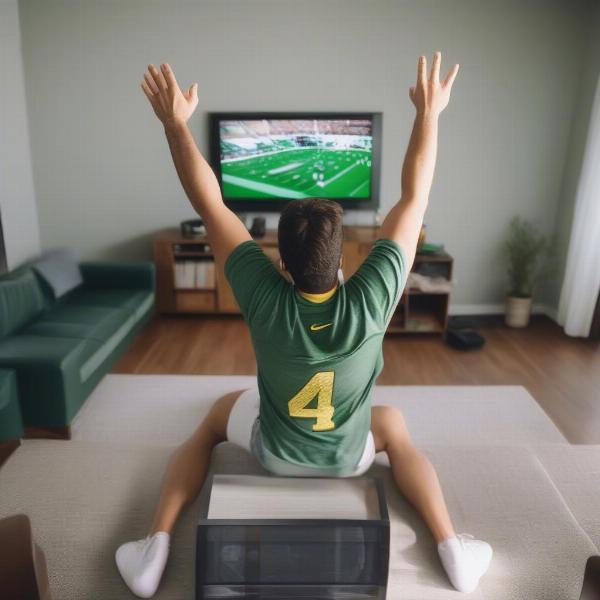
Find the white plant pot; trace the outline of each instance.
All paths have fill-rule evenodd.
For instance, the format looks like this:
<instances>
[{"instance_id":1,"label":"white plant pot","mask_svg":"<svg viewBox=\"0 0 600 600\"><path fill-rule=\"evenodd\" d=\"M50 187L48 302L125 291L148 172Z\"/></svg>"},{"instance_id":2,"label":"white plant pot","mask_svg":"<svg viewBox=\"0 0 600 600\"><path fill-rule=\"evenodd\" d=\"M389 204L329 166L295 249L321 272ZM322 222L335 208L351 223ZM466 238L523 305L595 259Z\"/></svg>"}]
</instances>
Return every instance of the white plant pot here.
<instances>
[{"instance_id":1,"label":"white plant pot","mask_svg":"<svg viewBox=\"0 0 600 600\"><path fill-rule=\"evenodd\" d=\"M528 324L530 319L532 303L532 298L525 298L509 296L506 298L505 311L505 322L507 326L518 328L526 327Z\"/></svg>"}]
</instances>

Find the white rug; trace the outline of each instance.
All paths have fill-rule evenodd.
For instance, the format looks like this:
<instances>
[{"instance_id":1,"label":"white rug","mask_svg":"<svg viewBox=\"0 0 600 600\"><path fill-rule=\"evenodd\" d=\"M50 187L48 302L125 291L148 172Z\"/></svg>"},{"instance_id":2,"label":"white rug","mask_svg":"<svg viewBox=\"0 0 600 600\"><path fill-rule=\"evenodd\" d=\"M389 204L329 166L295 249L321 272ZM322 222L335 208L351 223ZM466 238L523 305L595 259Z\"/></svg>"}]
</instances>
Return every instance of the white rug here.
<instances>
[{"instance_id":1,"label":"white rug","mask_svg":"<svg viewBox=\"0 0 600 600\"><path fill-rule=\"evenodd\" d=\"M438 471L457 530L475 534L493 544L496 558L478 590L468 597L475 600L578 599L586 558L598 552L577 521L580 514L593 529L593 511L582 508L598 491L594 486L580 498L576 478L588 477L597 464L595 454L582 470L558 459L572 448L528 393L521 387L389 387L375 389L375 402L393 404L402 409L414 437ZM115 548L124 541L144 536L149 525L167 460L173 448L192 432L215 399L226 392L254 385L254 377L160 376L108 375L83 407L73 426L73 441L26 440L0 471L0 517L22 511L31 516L34 533L47 555L53 597L58 600L95 600L99 598L132 598L119 578L113 559ZM391 525L389 600L441 600L464 597L451 589L437 558L435 545L421 520L396 491L384 456L380 455L370 473L385 481ZM156 600L193 599L194 579L195 526L205 491L185 512L173 536L171 559ZM212 473L265 473L251 455L227 442L216 449L211 466ZM545 465L553 463L560 485L551 480ZM527 445L546 451L541 461ZM566 504L559 490L565 489Z\"/></svg>"},{"instance_id":2,"label":"white rug","mask_svg":"<svg viewBox=\"0 0 600 600\"><path fill-rule=\"evenodd\" d=\"M254 376L242 376L109 375L104 379L84 405L72 426L73 440L96 442L177 445L194 431L216 398L228 392L256 385ZM377 386L374 392L374 404L392 404L402 410L415 443L466 445L472 444L523 445L568 443L559 430L524 388L515 386Z\"/></svg>"},{"instance_id":3,"label":"white rug","mask_svg":"<svg viewBox=\"0 0 600 600\"><path fill-rule=\"evenodd\" d=\"M570 446L566 448L553 446L537 448L536 454L539 459L568 505L569 509L596 546L600 551L600 445L582 446Z\"/></svg>"},{"instance_id":4,"label":"white rug","mask_svg":"<svg viewBox=\"0 0 600 600\"><path fill-rule=\"evenodd\" d=\"M120 579L113 560L115 550L122 541L140 538L146 533L158 495L162 474L171 451L170 447L38 440L29 440L0 468L0 517L22 511L30 516L35 537L46 553L52 594L55 600L133 599ZM438 471L457 530L470 532L490 542L496 551L492 566L476 592L468 596L473 600L578 600L586 557L597 552L567 509L538 460L525 448L487 446L454 447L424 446L424 450ZM434 542L419 517L396 492L388 467L377 465L369 472L384 479L391 522L390 574L388 600L447 600L464 597L451 589L437 558ZM174 534L170 561L155 600L192 600L194 587L195 529L201 498L186 510ZM259 473L263 472L249 454L228 443L218 446L212 467L215 472ZM311 482L317 495L319 483Z\"/></svg>"}]
</instances>

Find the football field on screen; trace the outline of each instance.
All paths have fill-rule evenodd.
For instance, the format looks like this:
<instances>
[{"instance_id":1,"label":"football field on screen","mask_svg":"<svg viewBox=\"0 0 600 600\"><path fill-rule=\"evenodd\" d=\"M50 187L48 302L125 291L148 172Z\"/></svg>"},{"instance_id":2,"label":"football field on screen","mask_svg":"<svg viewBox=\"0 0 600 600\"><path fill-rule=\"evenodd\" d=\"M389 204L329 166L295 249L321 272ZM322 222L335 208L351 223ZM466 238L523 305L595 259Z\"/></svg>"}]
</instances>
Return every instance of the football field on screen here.
<instances>
[{"instance_id":1,"label":"football field on screen","mask_svg":"<svg viewBox=\"0 0 600 600\"><path fill-rule=\"evenodd\" d=\"M297 199L309 197L336 198L366 198L370 197L371 171L371 151L363 149L332 149L311 147L276 151L245 158L239 158L221 161L221 170L224 197L229 198L286 198Z\"/></svg>"}]
</instances>

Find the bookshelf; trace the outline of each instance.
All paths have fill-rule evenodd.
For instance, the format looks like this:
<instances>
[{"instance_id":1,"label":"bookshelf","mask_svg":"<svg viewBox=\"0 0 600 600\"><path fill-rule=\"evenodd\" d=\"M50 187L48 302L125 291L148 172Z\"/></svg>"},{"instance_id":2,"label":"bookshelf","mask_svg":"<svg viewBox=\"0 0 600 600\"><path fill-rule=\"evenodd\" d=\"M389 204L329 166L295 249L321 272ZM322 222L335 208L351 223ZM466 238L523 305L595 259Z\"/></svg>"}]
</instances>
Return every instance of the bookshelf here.
<instances>
[{"instance_id":1,"label":"bookshelf","mask_svg":"<svg viewBox=\"0 0 600 600\"><path fill-rule=\"evenodd\" d=\"M153 242L153 252L157 276L157 306L160 314L240 314L239 308L229 285L223 276L216 271L209 242L205 236L182 236L178 229L168 229L158 233ZM388 327L387 333L443 334L447 327L450 291L423 291L407 285ZM344 228L344 277L348 280L367 256L376 238L377 229L367 226L355 226ZM412 272L425 277L433 277L448 281L452 280L453 258L445 252L434 254L417 254ZM267 230L265 237L256 240L270 259L277 265L279 258L276 230ZM187 275L182 275L187 267Z\"/></svg>"},{"instance_id":2,"label":"bookshelf","mask_svg":"<svg viewBox=\"0 0 600 600\"><path fill-rule=\"evenodd\" d=\"M410 278L400 302L388 327L387 333L444 333L447 329L450 292L449 288L443 291L424 291L410 286ZM453 258L445 252L434 254L417 254L411 272L428 277L435 277L448 282L452 281Z\"/></svg>"}]
</instances>

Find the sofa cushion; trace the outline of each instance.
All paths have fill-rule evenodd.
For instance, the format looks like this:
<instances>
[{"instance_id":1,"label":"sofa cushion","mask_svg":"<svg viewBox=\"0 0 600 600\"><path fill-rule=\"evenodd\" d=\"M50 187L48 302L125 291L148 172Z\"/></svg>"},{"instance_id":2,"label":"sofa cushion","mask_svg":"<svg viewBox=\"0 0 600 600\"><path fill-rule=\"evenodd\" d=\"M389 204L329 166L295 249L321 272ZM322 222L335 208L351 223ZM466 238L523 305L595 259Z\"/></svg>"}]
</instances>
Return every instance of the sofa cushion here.
<instances>
[{"instance_id":1,"label":"sofa cushion","mask_svg":"<svg viewBox=\"0 0 600 600\"><path fill-rule=\"evenodd\" d=\"M71 337L93 339L103 342L107 341L123 324L130 320L133 315L126 309L95 306L81 306L66 304L59 304L46 312L23 332L29 335L35 335L57 337Z\"/></svg>"},{"instance_id":2,"label":"sofa cushion","mask_svg":"<svg viewBox=\"0 0 600 600\"><path fill-rule=\"evenodd\" d=\"M87 338L94 339L92 335L95 325L75 323L57 322L49 320L40 319L23 330L22 334L36 336L66 338L85 339Z\"/></svg>"},{"instance_id":3,"label":"sofa cushion","mask_svg":"<svg viewBox=\"0 0 600 600\"><path fill-rule=\"evenodd\" d=\"M48 284L52 288L55 298L60 298L66 293L74 289L83 283L83 279L79 267L78 260L76 254L72 249L66 248L61 248L47 251L41 258L34 262L32 266L37 272Z\"/></svg>"},{"instance_id":4,"label":"sofa cushion","mask_svg":"<svg viewBox=\"0 0 600 600\"><path fill-rule=\"evenodd\" d=\"M145 261L143 262L82 262L79 266L86 286L90 288L101 289L123 289L154 290L155 284L155 268L152 262Z\"/></svg>"},{"instance_id":5,"label":"sofa cushion","mask_svg":"<svg viewBox=\"0 0 600 600\"><path fill-rule=\"evenodd\" d=\"M29 270L24 270L14 277L3 278L0 282L0 337L12 334L36 317L42 310L44 306L44 300L38 283L33 272Z\"/></svg>"},{"instance_id":6,"label":"sofa cushion","mask_svg":"<svg viewBox=\"0 0 600 600\"><path fill-rule=\"evenodd\" d=\"M129 289L92 289L82 286L71 293L68 297L67 301L69 305L92 306L103 306L126 309L137 315L141 315L145 313L153 301L154 295L152 291Z\"/></svg>"},{"instance_id":7,"label":"sofa cushion","mask_svg":"<svg viewBox=\"0 0 600 600\"><path fill-rule=\"evenodd\" d=\"M16 368L21 365L38 365L49 364L60 367L64 367L68 358L79 355L79 362L83 362L98 349L101 343L89 340L71 338L51 337L21 334L7 337L0 339L0 364Z\"/></svg>"}]
</instances>

